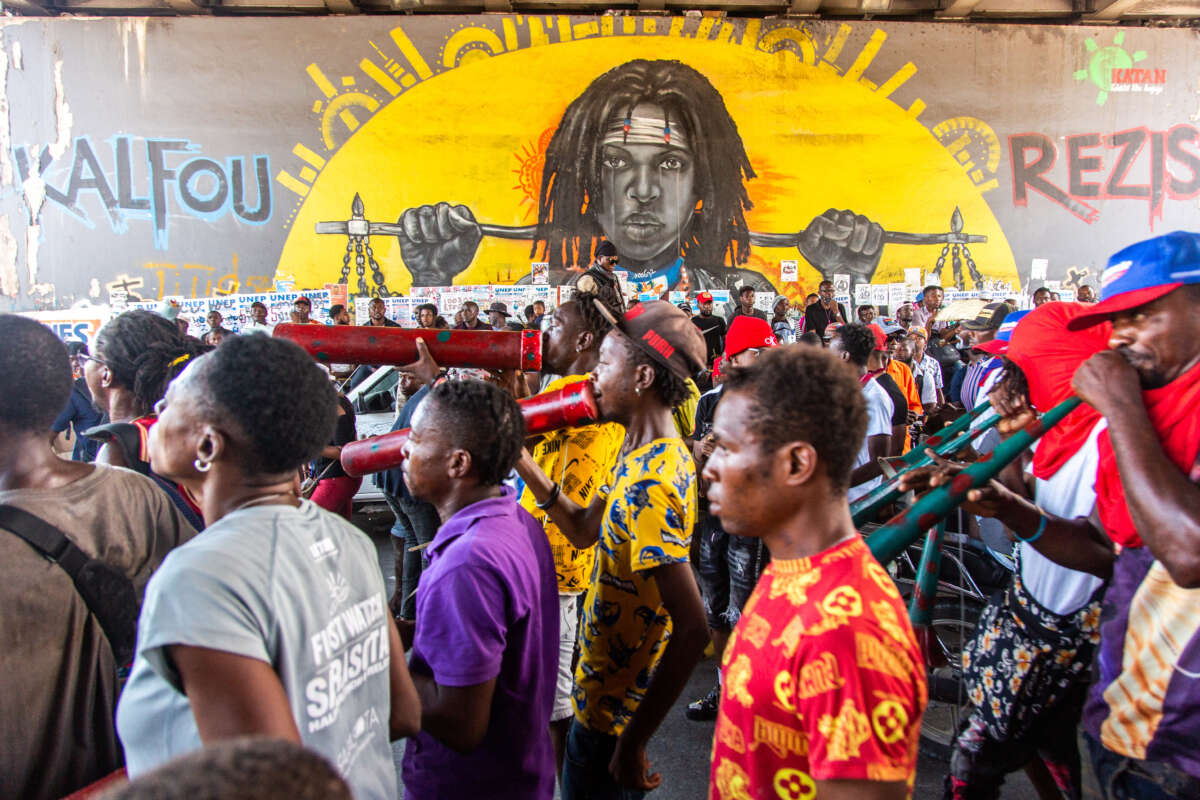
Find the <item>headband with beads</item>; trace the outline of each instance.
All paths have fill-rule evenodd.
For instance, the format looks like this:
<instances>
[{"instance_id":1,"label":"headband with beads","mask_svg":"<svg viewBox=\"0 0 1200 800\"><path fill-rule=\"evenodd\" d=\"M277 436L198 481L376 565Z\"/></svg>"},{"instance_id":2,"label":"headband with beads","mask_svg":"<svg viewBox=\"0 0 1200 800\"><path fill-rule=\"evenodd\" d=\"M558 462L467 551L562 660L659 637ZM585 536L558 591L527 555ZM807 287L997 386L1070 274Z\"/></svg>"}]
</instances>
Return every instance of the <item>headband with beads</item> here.
<instances>
[{"instance_id":1,"label":"headband with beads","mask_svg":"<svg viewBox=\"0 0 1200 800\"><path fill-rule=\"evenodd\" d=\"M672 128L668 120L661 116L638 116L628 115L624 117L616 117L609 124L605 137L605 143L654 144L665 144L687 149L689 145L680 128Z\"/></svg>"}]
</instances>

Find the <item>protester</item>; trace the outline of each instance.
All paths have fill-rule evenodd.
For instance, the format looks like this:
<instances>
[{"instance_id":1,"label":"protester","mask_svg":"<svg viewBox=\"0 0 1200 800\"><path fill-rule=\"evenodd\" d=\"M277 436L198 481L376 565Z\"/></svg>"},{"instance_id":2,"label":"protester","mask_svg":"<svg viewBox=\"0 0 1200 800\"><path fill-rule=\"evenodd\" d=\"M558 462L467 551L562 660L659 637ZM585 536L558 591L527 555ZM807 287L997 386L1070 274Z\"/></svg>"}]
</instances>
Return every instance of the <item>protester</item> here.
<instances>
[{"instance_id":1,"label":"protester","mask_svg":"<svg viewBox=\"0 0 1200 800\"><path fill-rule=\"evenodd\" d=\"M942 369L938 361L926 354L927 335L924 329L915 329L910 333L907 342L911 357L907 360L917 385L922 405L927 407L931 412L946 402Z\"/></svg>"},{"instance_id":2,"label":"protester","mask_svg":"<svg viewBox=\"0 0 1200 800\"><path fill-rule=\"evenodd\" d=\"M251 320L242 328L243 332L272 334L274 329L274 324L267 324L268 310L265 304L256 300L250 307L250 312Z\"/></svg>"},{"instance_id":3,"label":"protester","mask_svg":"<svg viewBox=\"0 0 1200 800\"><path fill-rule=\"evenodd\" d=\"M147 438L157 419L156 405L165 394L168 384L188 366L192 359L209 349L193 338L181 336L171 322L151 312L136 310L122 313L103 326L94 338L92 355L85 361L84 374L95 405L107 414L109 422L89 430L87 435L104 443L97 455L96 462L133 469L155 480L197 530L205 527L198 503L186 489L160 476L150 465Z\"/></svg>"},{"instance_id":4,"label":"protester","mask_svg":"<svg viewBox=\"0 0 1200 800\"><path fill-rule=\"evenodd\" d=\"M999 378L1002 364L1000 358L996 356L985 355L981 358L975 358L968 368L964 378L961 393L961 400L965 409L970 410L983 400ZM1004 302L994 302L985 305L976 317L963 323L962 327L969 334L972 345L978 345L993 339L1007 316L1013 309Z\"/></svg>"},{"instance_id":5,"label":"protester","mask_svg":"<svg viewBox=\"0 0 1200 800\"><path fill-rule=\"evenodd\" d=\"M903 402L893 409L893 437L890 447L891 454L901 454L909 451L913 445L908 426L915 423L929 412L923 402L912 370L907 363L892 357L887 336L878 325L872 325L876 340L876 351L871 355L875 365L869 365L869 370L873 375L878 368L884 370L878 375L890 377ZM895 405L895 396L885 380L882 384ZM904 429L897 431L896 427L902 423ZM903 415L905 423L897 422Z\"/></svg>"},{"instance_id":6,"label":"protester","mask_svg":"<svg viewBox=\"0 0 1200 800\"><path fill-rule=\"evenodd\" d=\"M911 331L914 326L915 309L913 305L906 303L897 308L895 314L895 318L898 325L906 331Z\"/></svg>"},{"instance_id":7,"label":"protester","mask_svg":"<svg viewBox=\"0 0 1200 800\"><path fill-rule=\"evenodd\" d=\"M1096 296L1094 288L1089 285L1085 284L1080 286L1077 292L1077 301L1081 303L1094 304L1096 301Z\"/></svg>"},{"instance_id":8,"label":"protester","mask_svg":"<svg viewBox=\"0 0 1200 800\"><path fill-rule=\"evenodd\" d=\"M404 479L412 494L435 505L444 522L429 547L429 566L421 577L411 669L421 701L421 731L406 749L403 764L405 796L411 799L484 797L550 800L554 790L553 756L548 732L559 656L558 631L559 607L553 559L545 533L517 503L513 491L501 485L520 454L526 429L517 403L499 388L478 380L440 382L418 408L405 449Z\"/></svg>"},{"instance_id":9,"label":"protester","mask_svg":"<svg viewBox=\"0 0 1200 800\"><path fill-rule=\"evenodd\" d=\"M384 327L400 327L398 323L390 319L386 315L386 306L383 299L377 297L371 299L368 305L368 320L363 324L367 326ZM331 317L334 316L331 310Z\"/></svg>"},{"instance_id":10,"label":"protester","mask_svg":"<svg viewBox=\"0 0 1200 800\"><path fill-rule=\"evenodd\" d=\"M279 739L263 737L243 737L220 742L198 751L181 756L104 795L102 800L354 800L350 789L329 760L297 744Z\"/></svg>"},{"instance_id":11,"label":"protester","mask_svg":"<svg viewBox=\"0 0 1200 800\"><path fill-rule=\"evenodd\" d=\"M117 721L131 776L137 776L177 756L216 741L247 735L265 735L302 743L334 762L357 797L385 798L397 795L390 738L415 734L421 710L396 628L390 617L375 547L361 531L296 494L296 469L319 452L335 427L337 396L324 372L297 346L284 340L256 336L234 338L192 365L168 390L148 444L155 469L186 486L200 500L208 526L202 535L172 552L151 580L139 624L136 660L118 708Z\"/></svg>"},{"instance_id":12,"label":"protester","mask_svg":"<svg viewBox=\"0 0 1200 800\"><path fill-rule=\"evenodd\" d=\"M208 330L203 336L202 340L206 345L215 346L221 343L226 337L234 335L233 331L223 326L223 316L219 311L213 310L207 314L206 321L208 326Z\"/></svg>"},{"instance_id":13,"label":"protester","mask_svg":"<svg viewBox=\"0 0 1200 800\"><path fill-rule=\"evenodd\" d=\"M85 431L103 422L104 414L95 406L83 372L88 356L88 346L81 342L74 342L67 345L74 380L67 404L51 425L52 432L57 434L70 430L74 439L72 454L72 460L89 462L94 461L102 443L83 435Z\"/></svg>"},{"instance_id":14,"label":"protester","mask_svg":"<svg viewBox=\"0 0 1200 800\"><path fill-rule=\"evenodd\" d=\"M428 562L425 550L441 523L437 510L432 504L412 496L405 484L401 465L376 474L374 479L395 517L395 521L390 531L394 553L394 569L395 587L389 606L397 622L413 622L416 618L416 591L421 574ZM427 395L431 386L428 381L409 371L401 370L398 379L398 413L391 430L396 431L410 428L417 408Z\"/></svg>"},{"instance_id":15,"label":"protester","mask_svg":"<svg viewBox=\"0 0 1200 800\"><path fill-rule=\"evenodd\" d=\"M455 324L454 329L463 330L490 330L489 326L479 319L479 305L473 301L467 301L462 304L461 310L463 317L463 322Z\"/></svg>"},{"instance_id":16,"label":"protester","mask_svg":"<svg viewBox=\"0 0 1200 800\"><path fill-rule=\"evenodd\" d=\"M931 284L924 287L920 295L919 301L912 306L912 324L916 327L925 328L931 335L934 329L934 323L938 312L942 307L944 296L944 290L940 286Z\"/></svg>"},{"instance_id":17,"label":"protester","mask_svg":"<svg viewBox=\"0 0 1200 800\"><path fill-rule=\"evenodd\" d=\"M305 296L299 296L293 302L293 313L297 315L295 322L299 324L321 324L310 318L312 305L310 299Z\"/></svg>"},{"instance_id":18,"label":"protester","mask_svg":"<svg viewBox=\"0 0 1200 800\"><path fill-rule=\"evenodd\" d=\"M1032 298L1033 305L1035 308L1045 304L1051 302L1051 293L1049 289L1045 287L1041 287L1034 292Z\"/></svg>"},{"instance_id":19,"label":"protester","mask_svg":"<svg viewBox=\"0 0 1200 800\"><path fill-rule=\"evenodd\" d=\"M691 318L692 323L696 326L704 338L706 345L706 365L711 369L714 359L721 355L724 347L724 339L727 327L725 321L722 317L713 314L714 299L710 292L703 291L697 294L697 302L699 309L699 313Z\"/></svg>"},{"instance_id":20,"label":"protester","mask_svg":"<svg viewBox=\"0 0 1200 800\"><path fill-rule=\"evenodd\" d=\"M580 289L586 292L598 294L604 296L608 293L619 295L620 291L619 284L615 271L619 262L619 257L616 247L612 242L605 240L598 244L594 252L594 260L576 282ZM586 283L578 285L586 277L595 283L594 287Z\"/></svg>"},{"instance_id":21,"label":"protester","mask_svg":"<svg viewBox=\"0 0 1200 800\"><path fill-rule=\"evenodd\" d=\"M1098 629L1101 579L1060 566L1040 554L1032 543L1019 540L1013 553L1017 565L1006 591L990 598L964 651L964 681L969 710L953 747L945 798L997 798L1006 774L1038 761L1044 764L1049 790L1073 798L1081 798L1082 784L1077 729ZM1055 304L1036 311L1018 327L1026 312L1010 313L994 339L980 345L989 353L1005 355L1003 374L990 396L999 410L1051 407L1070 395L1070 379L1076 367L1107 343L1109 330L1070 335L1065 324L1085 309L1075 304ZM1083 405L1038 441L1030 473L1034 476L1036 501L1046 512L1070 519L1089 516L1095 503L1094 478L1098 461L1099 414ZM1018 461L1000 475L1004 483L1024 497L1028 496ZM922 477L907 475L905 485Z\"/></svg>"},{"instance_id":22,"label":"protester","mask_svg":"<svg viewBox=\"0 0 1200 800\"><path fill-rule=\"evenodd\" d=\"M748 284L744 284L738 290L737 294L738 302L736 307L731 311L727 321L728 324L732 324L732 320L739 316L748 316L755 317L766 320L766 313L754 307L755 295L755 291L754 287Z\"/></svg>"},{"instance_id":23,"label":"protester","mask_svg":"<svg viewBox=\"0 0 1200 800\"><path fill-rule=\"evenodd\" d=\"M139 603L148 578L170 550L195 535L194 529L153 482L131 471L61 459L51 449L50 425L73 389L66 347L47 326L24 317L0 313L0 372L12 378L0 396L0 604L0 752L0 794L6 797L51 800L69 794L117 770L124 762L113 721L119 683L113 646L95 611L79 592L67 570L72 552L56 553L56 561L16 534L31 527L16 515L23 511L50 525L86 559L96 559L132 583L133 601ZM130 619L129 643L136 607L123 607L110 588L109 597L118 613ZM174 323L154 315L175 334Z\"/></svg>"},{"instance_id":24,"label":"protester","mask_svg":"<svg viewBox=\"0 0 1200 800\"><path fill-rule=\"evenodd\" d=\"M353 406L340 392L337 396L337 420L332 438L322 450L313 468L313 476L317 481L311 497L313 503L350 521L353 511L353 499L362 484L362 476L352 477L347 475L340 462L340 455L343 447L357 439L355 412Z\"/></svg>"},{"instance_id":25,"label":"protester","mask_svg":"<svg viewBox=\"0 0 1200 800\"><path fill-rule=\"evenodd\" d=\"M892 403L891 426L891 434L888 456L899 456L911 448L908 435L908 425L910 420L914 420L921 407L918 401L917 412L910 412L909 400L892 373L893 361L887 349L886 338L878 334L875 348L870 355L867 367L867 373L887 394ZM902 370L901 375L907 377L911 384L911 375L904 364L896 364Z\"/></svg>"},{"instance_id":26,"label":"protester","mask_svg":"<svg viewBox=\"0 0 1200 800\"><path fill-rule=\"evenodd\" d=\"M416 315L417 326L421 328L433 328L438 317L438 310L435 304L429 303L425 303L417 306Z\"/></svg>"},{"instance_id":27,"label":"protester","mask_svg":"<svg viewBox=\"0 0 1200 800\"><path fill-rule=\"evenodd\" d=\"M499 302L492 302L487 311L488 319L492 330L506 330L508 320L510 316L505 303Z\"/></svg>"},{"instance_id":28,"label":"protester","mask_svg":"<svg viewBox=\"0 0 1200 800\"><path fill-rule=\"evenodd\" d=\"M352 324L352 320L349 311L345 305L340 303L331 305L329 312L329 319L333 325L348 325Z\"/></svg>"},{"instance_id":29,"label":"protester","mask_svg":"<svg viewBox=\"0 0 1200 800\"><path fill-rule=\"evenodd\" d=\"M870 433L863 396L853 377L835 355L847 339L859 339L864 327L844 326L831 355L808 348L785 348L765 354L749 367L731 370L714 428L719 443L705 469L712 510L732 534L762 537L773 558L751 596L722 659L722 696L713 745L710 797L907 798L914 779L919 731L926 698L924 663L902 599L886 570L876 561L853 526L847 503L856 446Z\"/></svg>"},{"instance_id":30,"label":"protester","mask_svg":"<svg viewBox=\"0 0 1200 800\"><path fill-rule=\"evenodd\" d=\"M759 538L732 536L725 532L717 517L708 512L708 500L701 490L699 524L697 529L696 572L700 579L707 623L715 655L719 658L769 557ZM748 366L766 349L779 346L770 325L753 317L737 317L731 322L723 364L732 367ZM716 445L712 431L715 412L723 393L723 387L719 386L699 400L697 405L692 453L698 470L702 470ZM689 704L685 712L688 719L696 721L710 721L716 718L721 689L718 683L703 697Z\"/></svg>"},{"instance_id":31,"label":"protester","mask_svg":"<svg viewBox=\"0 0 1200 800\"><path fill-rule=\"evenodd\" d=\"M856 308L856 313L859 323L866 325L870 325L875 322L877 314L875 306L871 305L863 305Z\"/></svg>"},{"instance_id":32,"label":"protester","mask_svg":"<svg viewBox=\"0 0 1200 800\"><path fill-rule=\"evenodd\" d=\"M873 331L861 324L848 324L838 328L830 343L829 349L836 356L850 365L860 382L865 400L867 417L866 434L859 444L851 473L848 500L852 502L867 494L881 482L882 471L877 462L879 458L887 456L891 448L893 404L886 392L866 371L876 341Z\"/></svg>"},{"instance_id":33,"label":"protester","mask_svg":"<svg viewBox=\"0 0 1200 800\"><path fill-rule=\"evenodd\" d=\"M779 296L774 303L770 323L776 339L781 344L790 344L795 342L796 336L792 321L789 317L790 304L786 296Z\"/></svg>"},{"instance_id":34,"label":"protester","mask_svg":"<svg viewBox=\"0 0 1200 800\"><path fill-rule=\"evenodd\" d=\"M639 798L662 783L661 775L649 773L646 745L684 687L707 642L703 605L687 559L697 506L694 465L671 420L671 409L685 398L685 379L703 366L706 347L698 331L679 310L664 301L648 301L625 313L602 343L593 381L601 419L625 426L624 456L586 508L562 496L561 486L542 473L527 452L516 467L542 507L574 546L584 549L598 543L594 578L585 597L573 702L575 714L568 737L562 784L562 800L585 798Z\"/></svg>"},{"instance_id":35,"label":"protester","mask_svg":"<svg viewBox=\"0 0 1200 800\"><path fill-rule=\"evenodd\" d=\"M577 600L588 587L595 559L594 548L576 548L544 510L539 509L532 490L526 485L520 497L521 506L543 527L553 554L559 600L559 639L557 682L550 724L557 771L561 774L567 735L573 713L571 702L578 627ZM532 458L543 473L554 478L567 498L583 507L588 505L604 478L612 472L626 431L618 424L609 422L570 428L540 437L531 449ZM552 314L543 337L543 367L548 374L559 375L541 390L546 393L585 379L597 366L600 346L612 326L594 305L595 295L577 292L572 300L560 305Z\"/></svg>"},{"instance_id":36,"label":"protester","mask_svg":"<svg viewBox=\"0 0 1200 800\"><path fill-rule=\"evenodd\" d=\"M826 338L827 327L831 324L846 324L848 320L844 306L834 300L834 288L831 281L823 280L818 286L818 301L807 307L805 315L803 332L815 332L819 337Z\"/></svg>"},{"instance_id":37,"label":"protester","mask_svg":"<svg viewBox=\"0 0 1200 800\"><path fill-rule=\"evenodd\" d=\"M1135 244L1113 255L1102 279L1101 301L1067 322L1067 331L1111 321L1108 348L1088 358L1074 373L1070 389L1103 417L1108 426L1099 435L1094 512L1069 519L1049 513L995 482L967 493L977 513L995 513L1017 536L1060 565L1110 579L1103 601L1095 679L1084 707L1084 727L1095 773L1106 799L1200 797L1200 762L1192 745L1199 711L1195 641L1200 640L1195 594L1200 583L1196 554L1200 536L1200 426L1194 410L1200 399L1200 322L1193 310L1200 299L1200 234L1176 232ZM954 479L948 472L934 477L934 485ZM1013 423L1014 428L1027 424L1027 416Z\"/></svg>"}]
</instances>

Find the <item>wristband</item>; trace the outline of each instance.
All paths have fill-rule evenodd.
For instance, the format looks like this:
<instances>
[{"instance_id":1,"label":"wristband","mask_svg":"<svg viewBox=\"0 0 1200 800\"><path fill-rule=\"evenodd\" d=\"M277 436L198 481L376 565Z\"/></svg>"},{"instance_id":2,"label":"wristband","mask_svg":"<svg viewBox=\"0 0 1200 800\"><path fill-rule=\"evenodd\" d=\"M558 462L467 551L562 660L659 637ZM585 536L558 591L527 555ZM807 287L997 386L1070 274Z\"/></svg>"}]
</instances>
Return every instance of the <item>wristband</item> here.
<instances>
[{"instance_id":1,"label":"wristband","mask_svg":"<svg viewBox=\"0 0 1200 800\"><path fill-rule=\"evenodd\" d=\"M1040 515L1040 522L1033 536L1028 538L1021 537L1014 529L1014 533L1019 540L1026 543L1033 543L1041 537L1045 531L1048 521L1048 517L1039 506L1037 509Z\"/></svg>"},{"instance_id":2,"label":"wristband","mask_svg":"<svg viewBox=\"0 0 1200 800\"><path fill-rule=\"evenodd\" d=\"M558 498L560 491L560 486L558 482L554 482L549 496L545 502L534 503L539 510L548 510Z\"/></svg>"}]
</instances>

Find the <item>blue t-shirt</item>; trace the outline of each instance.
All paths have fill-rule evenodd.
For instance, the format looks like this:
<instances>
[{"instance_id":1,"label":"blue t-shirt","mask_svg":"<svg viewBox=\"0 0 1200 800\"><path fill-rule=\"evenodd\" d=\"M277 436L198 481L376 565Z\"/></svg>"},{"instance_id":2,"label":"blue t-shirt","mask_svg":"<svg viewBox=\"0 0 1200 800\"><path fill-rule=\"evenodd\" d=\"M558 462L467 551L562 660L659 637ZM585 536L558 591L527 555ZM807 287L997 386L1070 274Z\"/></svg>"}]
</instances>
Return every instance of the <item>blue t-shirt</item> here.
<instances>
[{"instance_id":1,"label":"blue t-shirt","mask_svg":"<svg viewBox=\"0 0 1200 800\"><path fill-rule=\"evenodd\" d=\"M416 628L409 670L415 675L431 675L440 686L469 687L497 678L488 727L482 743L470 753L459 754L424 731L408 743L403 762L403 778L407 800L429 800L433 798L551 799L554 790L555 770L548 731L558 666L558 586L549 542L542 528L516 502L513 491L505 488L500 496L466 506L444 523L428 548L429 563L418 586Z\"/></svg>"}]
</instances>

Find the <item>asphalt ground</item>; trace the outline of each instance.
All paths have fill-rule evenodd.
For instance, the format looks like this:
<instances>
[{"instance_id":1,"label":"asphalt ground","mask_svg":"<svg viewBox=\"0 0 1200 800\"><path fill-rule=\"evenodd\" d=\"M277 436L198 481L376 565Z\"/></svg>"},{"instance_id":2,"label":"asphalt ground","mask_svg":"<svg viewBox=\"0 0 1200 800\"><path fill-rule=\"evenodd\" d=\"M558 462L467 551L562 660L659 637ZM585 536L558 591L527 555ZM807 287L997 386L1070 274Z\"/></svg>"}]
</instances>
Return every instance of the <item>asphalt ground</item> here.
<instances>
[{"instance_id":1,"label":"asphalt ground","mask_svg":"<svg viewBox=\"0 0 1200 800\"><path fill-rule=\"evenodd\" d=\"M664 776L662 786L648 795L649 800L703 800L707 798L710 759L714 722L700 723L687 720L684 713L687 703L704 695L716 682L717 662L710 657L698 666L677 703L651 741L647 752L653 768ZM356 515L354 522L371 534L376 545L389 596L394 586L393 565L394 553L388 531L391 520L390 513L384 505L381 510L372 506L367 514ZM939 800L948 764L942 756L923 746L920 751L913 800ZM999 795L1002 800L1038 800L1038 795L1024 773L1013 773L1005 782ZM402 742L393 746L398 776L404 746ZM1090 787L1085 787L1085 800L1099 796ZM404 796L401 781L400 798Z\"/></svg>"}]
</instances>

